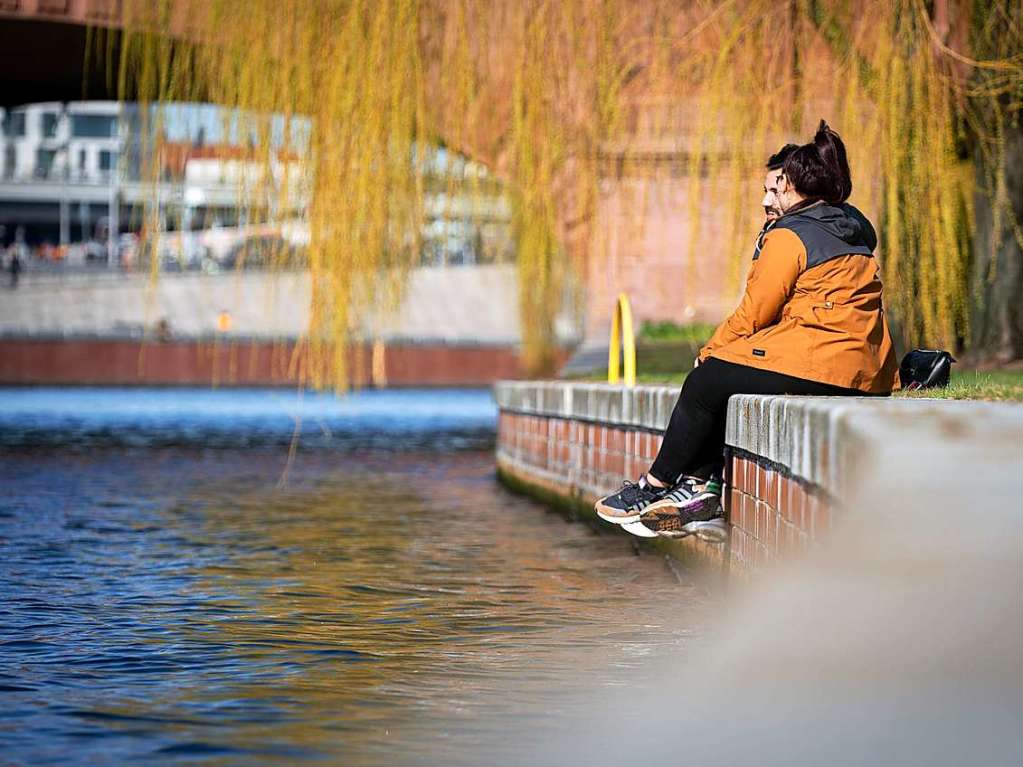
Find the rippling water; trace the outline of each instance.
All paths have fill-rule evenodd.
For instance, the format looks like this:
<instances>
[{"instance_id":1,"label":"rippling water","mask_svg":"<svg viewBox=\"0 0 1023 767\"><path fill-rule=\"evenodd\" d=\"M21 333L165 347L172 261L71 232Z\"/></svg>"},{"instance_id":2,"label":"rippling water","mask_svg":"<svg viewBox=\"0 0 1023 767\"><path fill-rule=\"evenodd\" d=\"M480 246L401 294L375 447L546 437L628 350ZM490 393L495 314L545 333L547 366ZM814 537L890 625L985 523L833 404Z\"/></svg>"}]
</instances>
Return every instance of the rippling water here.
<instances>
[{"instance_id":1,"label":"rippling water","mask_svg":"<svg viewBox=\"0 0 1023 767\"><path fill-rule=\"evenodd\" d=\"M499 735L513 730L541 734L570 692L594 685L635 685L662 653L678 653L706 623L707 599L655 555L638 556L624 537L599 535L503 490L494 480L492 451L494 409L487 392L369 392L344 398L270 391L92 390L0 390L5 409L0 424L0 764L139 763L281 764L317 760L354 765L475 761L484 745L498 762L517 748ZM303 424L299 447L281 484L297 419Z\"/></svg>"}]
</instances>

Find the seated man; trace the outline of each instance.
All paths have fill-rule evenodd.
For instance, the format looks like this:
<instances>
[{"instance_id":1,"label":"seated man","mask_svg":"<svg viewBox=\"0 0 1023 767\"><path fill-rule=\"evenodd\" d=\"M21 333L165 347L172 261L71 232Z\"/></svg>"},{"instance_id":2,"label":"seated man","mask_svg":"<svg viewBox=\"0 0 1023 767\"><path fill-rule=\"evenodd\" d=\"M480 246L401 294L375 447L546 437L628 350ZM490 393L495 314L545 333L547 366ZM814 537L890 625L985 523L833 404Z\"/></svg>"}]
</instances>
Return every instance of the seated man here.
<instances>
[{"instance_id":1,"label":"seated man","mask_svg":"<svg viewBox=\"0 0 1023 767\"><path fill-rule=\"evenodd\" d=\"M720 495L727 402L732 394L859 395L889 394L894 386L897 364L883 308L880 272L872 255L877 239L871 223L847 201L852 187L845 148L839 136L822 121L812 143L784 149L769 162L764 203L770 218L759 238L743 297L735 312L722 323L699 354L698 366L685 380L653 465L637 482L626 482L618 492L601 499L594 505L599 516L641 536L683 537L721 515Z\"/></svg>"}]
</instances>

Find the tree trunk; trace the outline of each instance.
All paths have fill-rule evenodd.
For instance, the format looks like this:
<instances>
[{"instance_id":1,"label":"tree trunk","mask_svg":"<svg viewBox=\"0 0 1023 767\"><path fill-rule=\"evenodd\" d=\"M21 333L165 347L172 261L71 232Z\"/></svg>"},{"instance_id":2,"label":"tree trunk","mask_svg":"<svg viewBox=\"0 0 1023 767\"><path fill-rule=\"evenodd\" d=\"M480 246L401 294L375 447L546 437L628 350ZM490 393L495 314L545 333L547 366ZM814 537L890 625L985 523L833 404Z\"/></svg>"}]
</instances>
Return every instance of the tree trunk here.
<instances>
[{"instance_id":1,"label":"tree trunk","mask_svg":"<svg viewBox=\"0 0 1023 767\"><path fill-rule=\"evenodd\" d=\"M1005 156L1004 171L1009 210L1002 214L996 231L995 211L984 182L986 169L981 158L977 159L978 184L975 202L974 263L972 278L971 336L970 353L979 361L1003 363L1023 358L1023 249L1017 235L1023 226L1023 126L1014 115L1005 127Z\"/></svg>"}]
</instances>

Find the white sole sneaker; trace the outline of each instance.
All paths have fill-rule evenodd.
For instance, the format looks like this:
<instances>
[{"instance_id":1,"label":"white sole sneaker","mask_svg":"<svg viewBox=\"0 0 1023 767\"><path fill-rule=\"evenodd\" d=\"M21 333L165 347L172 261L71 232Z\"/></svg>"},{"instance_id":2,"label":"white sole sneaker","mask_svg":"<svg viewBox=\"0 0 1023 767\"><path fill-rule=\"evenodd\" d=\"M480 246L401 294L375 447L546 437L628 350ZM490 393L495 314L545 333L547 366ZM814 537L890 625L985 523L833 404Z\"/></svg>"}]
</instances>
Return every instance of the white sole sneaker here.
<instances>
[{"instance_id":1,"label":"white sole sneaker","mask_svg":"<svg viewBox=\"0 0 1023 767\"><path fill-rule=\"evenodd\" d=\"M637 521L620 524L619 526L624 530L635 536L645 538L658 538L658 533L647 528L642 522L637 520Z\"/></svg>"},{"instance_id":2,"label":"white sole sneaker","mask_svg":"<svg viewBox=\"0 0 1023 767\"><path fill-rule=\"evenodd\" d=\"M659 531L654 535L671 539L679 539L694 535L701 540L711 543L724 543L728 536L727 528L723 519L717 518L712 520L691 522L683 526L681 531Z\"/></svg>"},{"instance_id":3,"label":"white sole sneaker","mask_svg":"<svg viewBox=\"0 0 1023 767\"><path fill-rule=\"evenodd\" d=\"M623 525L638 522L643 512L638 512L624 516L612 516L608 513L603 512L599 507L595 507L596 514L600 519L613 524Z\"/></svg>"}]
</instances>

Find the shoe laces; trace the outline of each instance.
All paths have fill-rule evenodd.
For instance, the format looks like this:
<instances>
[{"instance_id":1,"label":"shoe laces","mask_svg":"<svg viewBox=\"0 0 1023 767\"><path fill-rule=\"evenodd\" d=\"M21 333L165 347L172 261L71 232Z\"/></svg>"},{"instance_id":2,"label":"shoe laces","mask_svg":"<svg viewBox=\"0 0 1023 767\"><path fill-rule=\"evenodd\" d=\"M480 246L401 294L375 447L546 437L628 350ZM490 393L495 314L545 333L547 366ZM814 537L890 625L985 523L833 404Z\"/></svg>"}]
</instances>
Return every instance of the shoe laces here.
<instances>
[{"instance_id":1,"label":"shoe laces","mask_svg":"<svg viewBox=\"0 0 1023 767\"><path fill-rule=\"evenodd\" d=\"M643 482L637 481L625 480L619 493L623 501L631 504L640 499L646 496L651 496L656 497L661 490Z\"/></svg>"}]
</instances>

